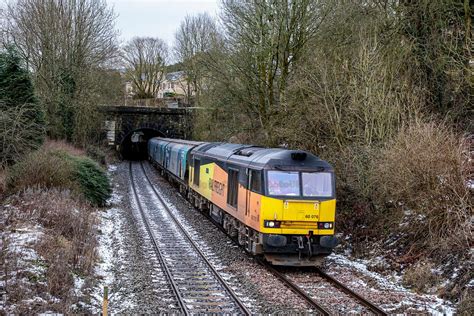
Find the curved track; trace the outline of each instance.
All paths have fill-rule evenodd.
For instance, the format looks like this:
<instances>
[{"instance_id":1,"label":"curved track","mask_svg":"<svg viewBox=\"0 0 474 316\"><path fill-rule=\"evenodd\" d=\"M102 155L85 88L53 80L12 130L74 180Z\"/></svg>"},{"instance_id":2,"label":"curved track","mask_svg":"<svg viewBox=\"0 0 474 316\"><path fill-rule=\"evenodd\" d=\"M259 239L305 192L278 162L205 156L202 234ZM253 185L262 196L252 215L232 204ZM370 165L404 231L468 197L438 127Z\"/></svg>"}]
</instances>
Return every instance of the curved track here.
<instances>
[{"instance_id":1,"label":"curved track","mask_svg":"<svg viewBox=\"0 0 474 316\"><path fill-rule=\"evenodd\" d=\"M314 299L302 286L291 280L291 278L287 275L260 258L257 258L257 261L274 275L305 301L318 313L324 315L331 315L335 313L319 302ZM369 311L377 315L387 315L387 313L380 308L346 286L320 269L315 267L316 268L310 270L329 283L361 305L365 307ZM222 227L216 224L210 216L206 213L201 213L211 222L227 236L232 239ZM159 196L145 172L142 164L142 169L148 181L152 187L156 195Z\"/></svg>"},{"instance_id":2,"label":"curved track","mask_svg":"<svg viewBox=\"0 0 474 316\"><path fill-rule=\"evenodd\" d=\"M215 269L173 214L149 179L141 163L139 168L133 168L138 165L130 163L130 177L133 193L146 229L152 241L153 247L158 257L181 310L184 315L199 314L210 314L214 313L225 314L241 314L250 315L249 311ZM141 200L141 195L151 195L149 200L153 200L153 206L148 206Z\"/></svg>"}]
</instances>

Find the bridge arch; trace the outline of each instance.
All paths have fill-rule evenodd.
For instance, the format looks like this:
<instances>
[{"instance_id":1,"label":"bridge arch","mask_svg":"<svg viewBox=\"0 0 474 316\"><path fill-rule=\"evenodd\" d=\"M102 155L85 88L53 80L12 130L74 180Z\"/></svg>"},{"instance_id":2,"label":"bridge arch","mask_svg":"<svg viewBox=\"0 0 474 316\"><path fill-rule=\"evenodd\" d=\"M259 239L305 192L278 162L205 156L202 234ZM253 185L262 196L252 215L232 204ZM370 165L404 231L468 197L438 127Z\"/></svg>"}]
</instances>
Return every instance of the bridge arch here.
<instances>
[{"instance_id":1,"label":"bridge arch","mask_svg":"<svg viewBox=\"0 0 474 316\"><path fill-rule=\"evenodd\" d=\"M128 159L135 159L146 158L146 141L152 137L157 136L172 138L179 138L186 139L191 136L192 130L192 109L182 108L148 107L138 106L102 106L101 109L104 114L104 129L108 145L113 146L120 152L123 158ZM132 146L132 138L134 134L142 139L141 146ZM142 135L138 135L141 131Z\"/></svg>"}]
</instances>

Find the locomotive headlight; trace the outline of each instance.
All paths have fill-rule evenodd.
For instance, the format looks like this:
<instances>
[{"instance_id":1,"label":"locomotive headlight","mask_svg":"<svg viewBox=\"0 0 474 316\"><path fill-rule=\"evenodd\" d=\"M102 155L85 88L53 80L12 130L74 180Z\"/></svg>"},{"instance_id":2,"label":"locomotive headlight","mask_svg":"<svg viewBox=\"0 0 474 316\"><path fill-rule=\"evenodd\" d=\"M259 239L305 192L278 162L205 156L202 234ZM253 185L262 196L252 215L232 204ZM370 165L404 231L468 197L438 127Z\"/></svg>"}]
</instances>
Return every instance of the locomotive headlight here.
<instances>
[{"instance_id":1,"label":"locomotive headlight","mask_svg":"<svg viewBox=\"0 0 474 316\"><path fill-rule=\"evenodd\" d=\"M265 220L264 223L264 227L271 228L279 228L281 224L281 222L279 221L275 221Z\"/></svg>"},{"instance_id":2,"label":"locomotive headlight","mask_svg":"<svg viewBox=\"0 0 474 316\"><path fill-rule=\"evenodd\" d=\"M319 222L317 226L318 226L319 229L331 229L335 226L333 226L333 222Z\"/></svg>"}]
</instances>

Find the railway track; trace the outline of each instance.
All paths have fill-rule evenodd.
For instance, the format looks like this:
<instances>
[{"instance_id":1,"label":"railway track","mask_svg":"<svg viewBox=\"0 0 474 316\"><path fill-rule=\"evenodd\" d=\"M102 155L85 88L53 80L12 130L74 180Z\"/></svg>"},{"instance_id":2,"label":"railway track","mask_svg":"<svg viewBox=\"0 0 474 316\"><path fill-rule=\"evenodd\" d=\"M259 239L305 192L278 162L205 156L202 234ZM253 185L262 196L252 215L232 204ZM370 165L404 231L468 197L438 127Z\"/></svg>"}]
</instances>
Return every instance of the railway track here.
<instances>
[{"instance_id":1,"label":"railway track","mask_svg":"<svg viewBox=\"0 0 474 316\"><path fill-rule=\"evenodd\" d=\"M175 217L148 177L140 161L140 168L133 168L138 166L130 161L129 171L133 194L146 230L151 240L155 251L182 313L186 315L219 313L220 314L239 314L250 315L250 312L211 264L184 228ZM153 212L145 212L150 208L141 201L141 195L148 195L156 197L153 202ZM138 175L134 169L138 169Z\"/></svg>"},{"instance_id":2,"label":"railway track","mask_svg":"<svg viewBox=\"0 0 474 316\"><path fill-rule=\"evenodd\" d=\"M294 292L304 300L315 310L319 313L323 315L331 315L331 312L325 307L315 300L296 284L287 277L272 266L266 262L262 260L258 260L261 265L262 265L269 271L290 288Z\"/></svg>"},{"instance_id":3,"label":"railway track","mask_svg":"<svg viewBox=\"0 0 474 316\"><path fill-rule=\"evenodd\" d=\"M263 260L259 260L259 263L269 270L273 274L313 307L319 312L324 315L328 315L335 314L331 310L315 300L306 290L303 290L302 286L293 281L289 275L280 271ZM320 269L315 267L310 270L320 277L357 302L368 310L376 315L388 315L385 311L357 293L353 291L343 284Z\"/></svg>"},{"instance_id":4,"label":"railway track","mask_svg":"<svg viewBox=\"0 0 474 316\"><path fill-rule=\"evenodd\" d=\"M389 315L385 311L357 293L353 291L343 284L336 279L327 274L319 268L315 268L315 272L320 276L333 285L346 294L357 300L360 303L372 312L377 315Z\"/></svg>"},{"instance_id":5,"label":"railway track","mask_svg":"<svg viewBox=\"0 0 474 316\"><path fill-rule=\"evenodd\" d=\"M289 275L282 272L277 268L272 266L261 258L257 258L257 261L301 298L309 304L313 310L319 314L328 315L338 314L339 313L332 310L311 296L311 295L307 290L303 289L302 285L297 282L293 281ZM321 278L345 294L360 305L361 305L368 311L377 315L387 315L387 313L380 308L346 286L320 269L318 268L311 268L308 272ZM202 214L227 236L232 239L222 227L216 224L208 214L202 212ZM143 171L148 181L154 190L155 194L159 195L146 174L142 164L141 166Z\"/></svg>"}]
</instances>

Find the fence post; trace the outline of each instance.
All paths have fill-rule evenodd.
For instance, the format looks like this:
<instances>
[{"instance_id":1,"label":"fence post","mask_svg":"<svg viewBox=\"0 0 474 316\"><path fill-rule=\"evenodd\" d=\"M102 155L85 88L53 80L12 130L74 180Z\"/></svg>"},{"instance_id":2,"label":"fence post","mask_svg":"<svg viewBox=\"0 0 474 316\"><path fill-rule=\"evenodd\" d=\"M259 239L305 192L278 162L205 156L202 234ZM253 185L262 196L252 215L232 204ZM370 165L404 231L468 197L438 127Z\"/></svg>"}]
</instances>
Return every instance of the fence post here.
<instances>
[{"instance_id":1,"label":"fence post","mask_svg":"<svg viewBox=\"0 0 474 316\"><path fill-rule=\"evenodd\" d=\"M108 312L108 288L106 285L104 288L103 304L102 307L102 314L103 316L107 316Z\"/></svg>"}]
</instances>

